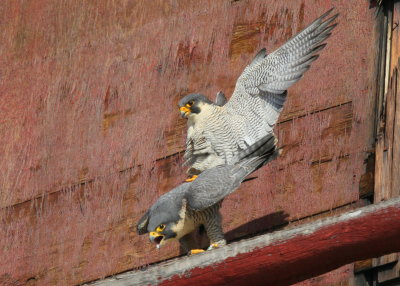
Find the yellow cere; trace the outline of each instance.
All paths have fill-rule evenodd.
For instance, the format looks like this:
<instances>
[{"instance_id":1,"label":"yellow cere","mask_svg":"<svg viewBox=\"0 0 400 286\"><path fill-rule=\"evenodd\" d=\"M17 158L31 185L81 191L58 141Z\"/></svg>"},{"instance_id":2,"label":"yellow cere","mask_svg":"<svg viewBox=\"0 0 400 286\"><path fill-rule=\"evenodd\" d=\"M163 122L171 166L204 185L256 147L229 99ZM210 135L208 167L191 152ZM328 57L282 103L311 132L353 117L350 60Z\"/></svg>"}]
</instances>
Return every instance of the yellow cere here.
<instances>
[{"instance_id":1,"label":"yellow cere","mask_svg":"<svg viewBox=\"0 0 400 286\"><path fill-rule=\"evenodd\" d=\"M180 111L187 113L185 112L190 112L190 109L186 107L180 107Z\"/></svg>"}]
</instances>

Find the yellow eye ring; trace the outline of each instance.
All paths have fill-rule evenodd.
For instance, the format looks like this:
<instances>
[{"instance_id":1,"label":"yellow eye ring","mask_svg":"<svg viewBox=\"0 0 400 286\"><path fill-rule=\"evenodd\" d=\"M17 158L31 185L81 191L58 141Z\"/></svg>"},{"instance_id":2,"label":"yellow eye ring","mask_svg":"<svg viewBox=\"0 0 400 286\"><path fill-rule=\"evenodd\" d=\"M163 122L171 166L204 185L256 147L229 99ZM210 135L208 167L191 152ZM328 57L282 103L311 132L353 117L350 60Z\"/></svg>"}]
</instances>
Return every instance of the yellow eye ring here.
<instances>
[{"instance_id":1,"label":"yellow eye ring","mask_svg":"<svg viewBox=\"0 0 400 286\"><path fill-rule=\"evenodd\" d=\"M189 101L186 105L187 107L191 107L194 103L194 101L193 100Z\"/></svg>"},{"instance_id":2,"label":"yellow eye ring","mask_svg":"<svg viewBox=\"0 0 400 286\"><path fill-rule=\"evenodd\" d=\"M163 231L165 229L165 225L164 224L160 224L157 228L156 231L159 232Z\"/></svg>"}]
</instances>

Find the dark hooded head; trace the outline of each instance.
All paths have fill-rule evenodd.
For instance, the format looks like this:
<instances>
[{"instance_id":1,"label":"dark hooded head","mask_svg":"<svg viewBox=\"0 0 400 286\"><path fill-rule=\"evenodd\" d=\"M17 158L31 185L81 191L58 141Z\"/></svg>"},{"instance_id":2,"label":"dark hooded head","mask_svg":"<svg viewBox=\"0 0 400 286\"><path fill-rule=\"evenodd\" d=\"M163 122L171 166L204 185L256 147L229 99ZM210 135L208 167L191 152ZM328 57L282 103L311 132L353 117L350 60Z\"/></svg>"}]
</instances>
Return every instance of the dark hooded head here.
<instances>
[{"instance_id":1,"label":"dark hooded head","mask_svg":"<svg viewBox=\"0 0 400 286\"><path fill-rule=\"evenodd\" d=\"M187 95L179 101L178 106L180 110L181 114L182 117L187 118L189 115L194 114L199 114L201 111L201 106L205 104L209 104L209 105L213 104L208 98L201 94L190 94L188 95Z\"/></svg>"},{"instance_id":2,"label":"dark hooded head","mask_svg":"<svg viewBox=\"0 0 400 286\"><path fill-rule=\"evenodd\" d=\"M184 183L167 193L161 196L139 221L137 225L137 229L139 234L149 233L149 238L151 242L156 244L158 247L170 241L178 239L184 235L182 228L185 217L186 207L186 203L184 197L185 193L189 186L189 183Z\"/></svg>"}]
</instances>

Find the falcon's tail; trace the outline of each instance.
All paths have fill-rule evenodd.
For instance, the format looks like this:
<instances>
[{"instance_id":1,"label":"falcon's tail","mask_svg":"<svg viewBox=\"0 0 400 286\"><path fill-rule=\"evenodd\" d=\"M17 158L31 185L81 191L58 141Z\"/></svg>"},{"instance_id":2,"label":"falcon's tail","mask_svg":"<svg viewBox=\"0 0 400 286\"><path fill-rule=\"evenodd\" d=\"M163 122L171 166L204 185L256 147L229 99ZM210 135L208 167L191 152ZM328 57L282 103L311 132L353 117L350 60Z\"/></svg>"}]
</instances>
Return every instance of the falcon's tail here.
<instances>
[{"instance_id":1,"label":"falcon's tail","mask_svg":"<svg viewBox=\"0 0 400 286\"><path fill-rule=\"evenodd\" d=\"M247 176L254 172L256 170L263 166L268 162L271 160L271 155L267 154L263 154L265 155L253 157L248 159L245 159L241 161L236 164L235 173L236 178L240 181L243 182Z\"/></svg>"},{"instance_id":2,"label":"falcon's tail","mask_svg":"<svg viewBox=\"0 0 400 286\"><path fill-rule=\"evenodd\" d=\"M276 147L277 140L273 134L269 134L250 146L245 150L239 153L237 166L239 167L241 180L243 180L249 175L277 157L280 153L280 149Z\"/></svg>"},{"instance_id":3,"label":"falcon's tail","mask_svg":"<svg viewBox=\"0 0 400 286\"><path fill-rule=\"evenodd\" d=\"M277 140L274 134L272 133L259 140L249 147L238 154L238 161L243 162L247 159L254 158L258 158L262 163L258 164L260 165L251 172L253 172L279 156L281 150L277 146Z\"/></svg>"}]
</instances>

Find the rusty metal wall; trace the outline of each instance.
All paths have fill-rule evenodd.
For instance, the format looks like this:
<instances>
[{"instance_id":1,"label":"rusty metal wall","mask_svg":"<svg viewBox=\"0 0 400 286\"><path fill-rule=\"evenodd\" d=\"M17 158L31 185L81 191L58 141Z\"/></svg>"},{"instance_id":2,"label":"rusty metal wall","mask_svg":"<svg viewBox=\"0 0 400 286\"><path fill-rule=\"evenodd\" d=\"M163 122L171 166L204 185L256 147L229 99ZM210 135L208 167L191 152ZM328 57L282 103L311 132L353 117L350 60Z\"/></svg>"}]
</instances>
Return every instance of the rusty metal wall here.
<instances>
[{"instance_id":1,"label":"rusty metal wall","mask_svg":"<svg viewBox=\"0 0 400 286\"><path fill-rule=\"evenodd\" d=\"M340 13L339 24L328 41L328 46L301 81L289 90L289 98L276 131L285 152L280 158L258 172L258 179L249 182L225 201L223 207L224 227L229 239L236 239L251 233L268 229L357 201L359 197L359 179L365 171L364 160L372 141L373 77L375 55L374 10L369 10L368 1L353 2L342 0L316 1L243 0L239 1L146 1L15 0L0 2L0 114L0 189L0 284L74 284L99 278L178 255L178 246L172 245L156 252L145 237L138 237L134 232L135 222L158 196L182 181L185 176L179 152L183 150L185 120L178 118L177 101L186 93L198 91L212 97L221 89L230 96L238 76L257 50L265 46L270 52L332 6Z\"/></svg>"}]
</instances>

